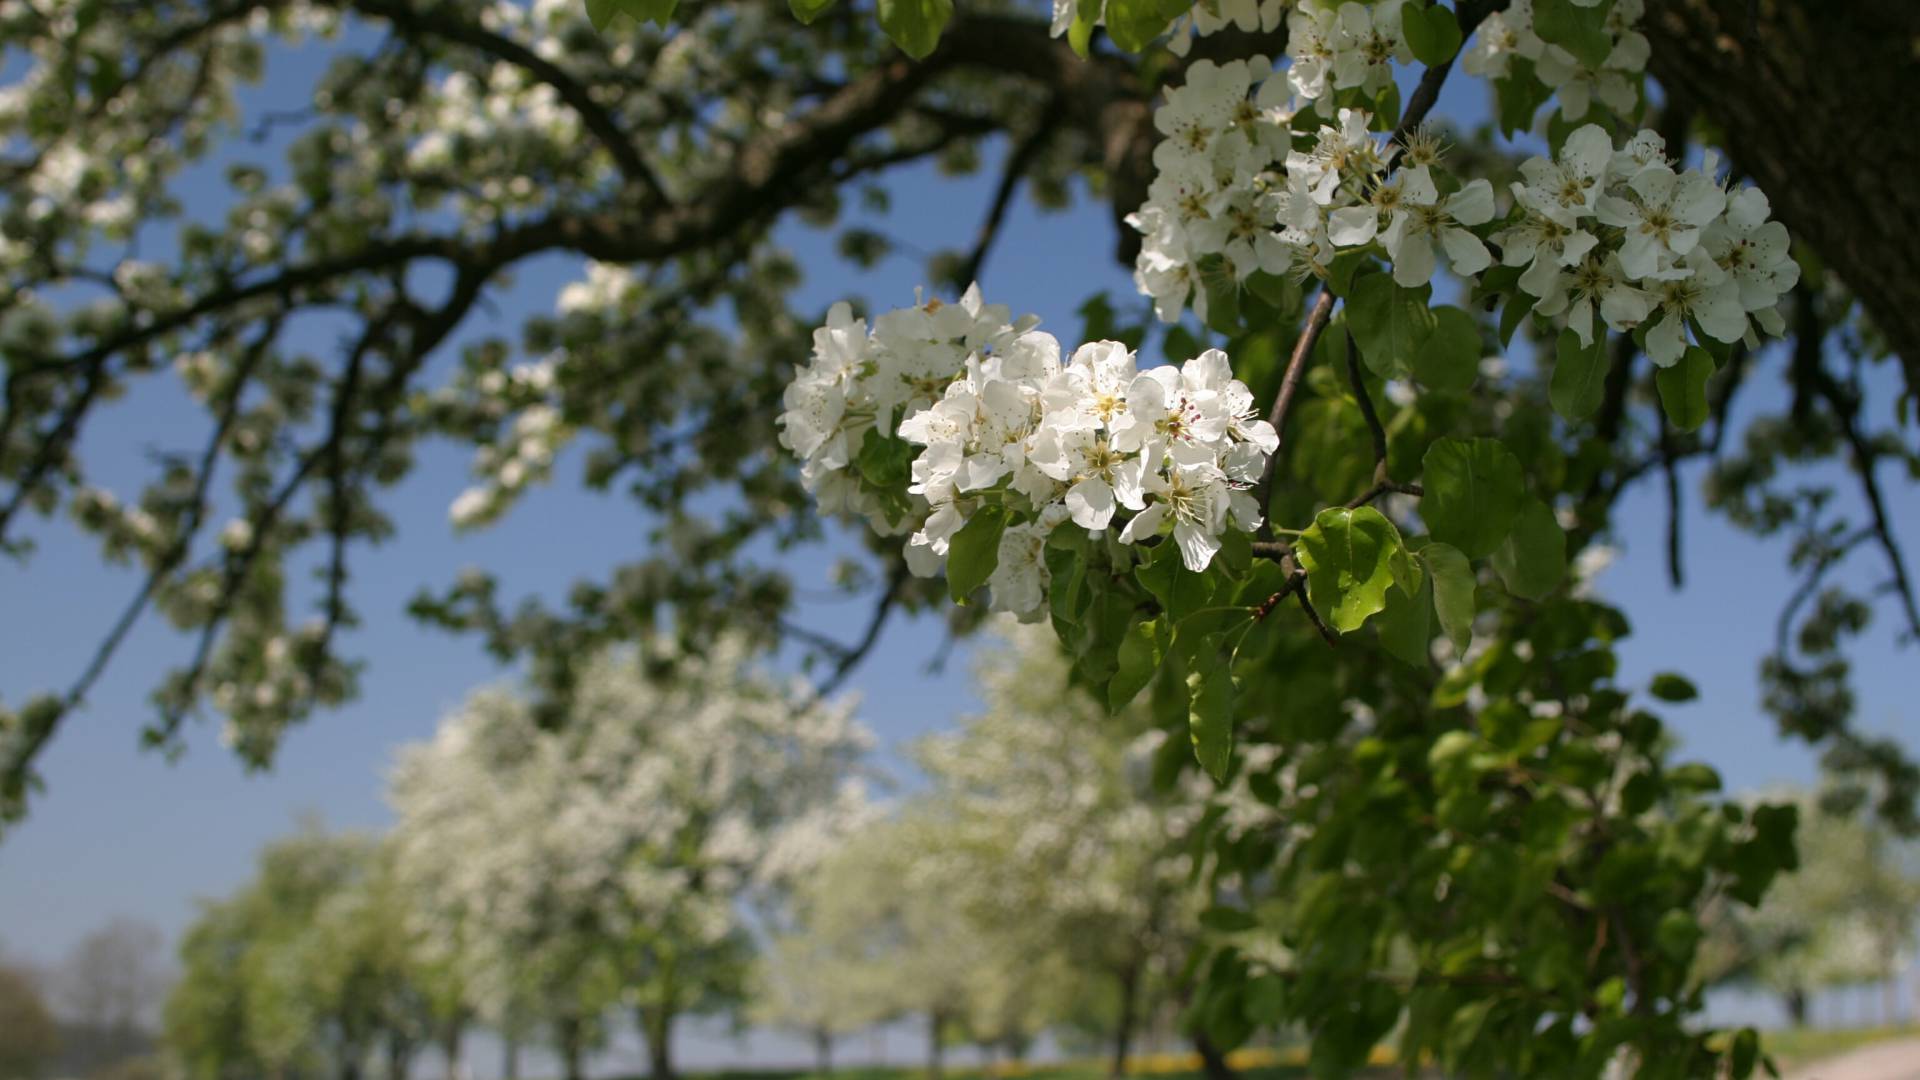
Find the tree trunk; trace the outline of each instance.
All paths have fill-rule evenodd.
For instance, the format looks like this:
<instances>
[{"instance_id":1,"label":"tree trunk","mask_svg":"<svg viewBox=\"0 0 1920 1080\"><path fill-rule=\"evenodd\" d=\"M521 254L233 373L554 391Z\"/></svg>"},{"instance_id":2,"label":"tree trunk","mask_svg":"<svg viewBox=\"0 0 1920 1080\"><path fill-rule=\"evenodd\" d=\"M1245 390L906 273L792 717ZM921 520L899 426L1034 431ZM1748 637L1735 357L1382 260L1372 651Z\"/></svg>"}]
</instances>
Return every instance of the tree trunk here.
<instances>
[{"instance_id":1,"label":"tree trunk","mask_svg":"<svg viewBox=\"0 0 1920 1080\"><path fill-rule=\"evenodd\" d=\"M1895 119L1908 113L1916 83L1914 43L1920 40L1920 3L1907 0L1649 0L1642 27L1652 47L1649 70L1665 88L1688 99L1721 132L1732 162L1764 190L1777 216L1856 294L1901 361L1909 392L1920 393L1920 246L1911 241L1920 231L1920 128Z\"/></svg>"},{"instance_id":2,"label":"tree trunk","mask_svg":"<svg viewBox=\"0 0 1920 1080\"><path fill-rule=\"evenodd\" d=\"M520 1042L517 1032L506 1036L503 1043L503 1072L504 1080L520 1080Z\"/></svg>"},{"instance_id":3,"label":"tree trunk","mask_svg":"<svg viewBox=\"0 0 1920 1080\"><path fill-rule=\"evenodd\" d=\"M1792 1028L1805 1028L1808 1023L1808 997L1804 988L1794 987L1787 990L1784 995L1784 1002L1790 1021Z\"/></svg>"},{"instance_id":4,"label":"tree trunk","mask_svg":"<svg viewBox=\"0 0 1920 1080\"><path fill-rule=\"evenodd\" d=\"M1140 972L1141 963L1134 961L1124 966L1119 973L1120 989L1120 1012L1113 1035L1113 1042L1108 1073L1109 1077L1118 1078L1126 1075L1128 1067L1127 1060L1137 1021Z\"/></svg>"},{"instance_id":5,"label":"tree trunk","mask_svg":"<svg viewBox=\"0 0 1920 1080\"><path fill-rule=\"evenodd\" d=\"M1192 1037L1193 1044L1202 1062L1202 1071L1207 1080L1238 1080L1239 1075L1228 1062L1226 1055L1210 1038L1205 1031L1197 1028Z\"/></svg>"},{"instance_id":6,"label":"tree trunk","mask_svg":"<svg viewBox=\"0 0 1920 1080\"><path fill-rule=\"evenodd\" d=\"M929 1011L928 1020L928 1076L934 1080L939 1080L943 1075L944 1052L943 1029L945 1025L945 1013L939 1009Z\"/></svg>"},{"instance_id":7,"label":"tree trunk","mask_svg":"<svg viewBox=\"0 0 1920 1080\"><path fill-rule=\"evenodd\" d=\"M562 1059L564 1080L583 1080L584 1036L584 1021L577 1017L567 1017L557 1021L559 1047Z\"/></svg>"},{"instance_id":8,"label":"tree trunk","mask_svg":"<svg viewBox=\"0 0 1920 1080\"><path fill-rule=\"evenodd\" d=\"M815 1072L821 1075L830 1075L833 1069L832 1058L834 1038L833 1033L825 1027L817 1027L813 1033L815 1053Z\"/></svg>"},{"instance_id":9,"label":"tree trunk","mask_svg":"<svg viewBox=\"0 0 1920 1080\"><path fill-rule=\"evenodd\" d=\"M413 1041L400 1032L391 1032L388 1037L386 1049L387 1080L409 1080L411 1062L415 1051Z\"/></svg>"},{"instance_id":10,"label":"tree trunk","mask_svg":"<svg viewBox=\"0 0 1920 1080\"><path fill-rule=\"evenodd\" d=\"M442 1024L439 1036L439 1041L445 1062L445 1070L446 1080L462 1080L462 1058L465 1024L464 1020L454 1019Z\"/></svg>"},{"instance_id":11,"label":"tree trunk","mask_svg":"<svg viewBox=\"0 0 1920 1080\"><path fill-rule=\"evenodd\" d=\"M673 1080L671 1041L675 1015L671 1007L637 1008L640 1029L648 1050L651 1080Z\"/></svg>"}]
</instances>

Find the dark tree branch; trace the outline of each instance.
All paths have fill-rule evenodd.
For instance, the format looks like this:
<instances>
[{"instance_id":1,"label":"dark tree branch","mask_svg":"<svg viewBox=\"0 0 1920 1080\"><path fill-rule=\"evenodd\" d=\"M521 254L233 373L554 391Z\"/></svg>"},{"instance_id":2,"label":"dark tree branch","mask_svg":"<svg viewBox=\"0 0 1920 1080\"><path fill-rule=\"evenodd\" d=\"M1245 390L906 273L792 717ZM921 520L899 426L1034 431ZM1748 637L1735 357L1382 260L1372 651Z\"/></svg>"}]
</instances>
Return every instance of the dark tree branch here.
<instances>
[{"instance_id":1,"label":"dark tree branch","mask_svg":"<svg viewBox=\"0 0 1920 1080\"><path fill-rule=\"evenodd\" d=\"M982 266L999 232L1020 181L1053 135L1061 119L1062 108L1057 98L1050 100L1032 131L1014 147L1008 156L985 219L980 226L971 254L957 276L956 287L964 289L977 280Z\"/></svg>"}]
</instances>

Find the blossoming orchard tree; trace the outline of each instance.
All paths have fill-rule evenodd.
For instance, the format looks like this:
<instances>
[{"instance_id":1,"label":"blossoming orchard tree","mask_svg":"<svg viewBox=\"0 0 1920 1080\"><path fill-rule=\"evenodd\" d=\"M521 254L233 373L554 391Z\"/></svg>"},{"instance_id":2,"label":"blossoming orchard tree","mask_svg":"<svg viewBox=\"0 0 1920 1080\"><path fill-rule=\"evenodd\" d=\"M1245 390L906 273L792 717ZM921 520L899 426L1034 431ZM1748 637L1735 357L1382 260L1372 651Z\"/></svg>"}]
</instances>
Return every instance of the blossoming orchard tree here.
<instances>
[{"instance_id":1,"label":"blossoming orchard tree","mask_svg":"<svg viewBox=\"0 0 1920 1080\"><path fill-rule=\"evenodd\" d=\"M1320 1064L1337 1072L1397 1025L1405 1052L1460 1070L1584 1076L1624 1059L1651 1077L1752 1069L1756 1041L1696 1032L1689 968L1706 899L1754 903L1793 856L1793 810L1722 803L1710 769L1672 763L1647 699L1690 696L1681 676L1621 686L1612 650L1628 617L1579 591L1566 569L1610 534L1616 502L1639 484L1665 485L1677 582L1682 461L1710 462L1706 504L1746 529L1791 538L1797 589L1761 674L1774 717L1910 827L1919 775L1902 749L1853 730L1844 642L1877 615L1920 637L1920 613L1887 508L1890 476L1916 469L1912 414L1920 385L1919 132L1900 124L1920 11L1901 0L1513 0L1062 0L1053 11L945 0L763 3L656 0L210 0L206 3L8 0L0 27L18 59L5 95L0 542L28 560L34 515L68 514L145 580L69 685L11 690L0 738L0 797L23 813L41 754L150 606L187 635L146 737L172 747L194 713L217 713L246 761L268 763L287 726L355 691L353 558L391 530L380 498L428 438L472 444L480 481L452 502L458 522L485 525L580 443L591 485L623 484L660 524L657 545L558 608L508 607L484 573L415 598L414 612L530 662L548 716L561 718L596 645L674 636L679 658L732 631L807 647L837 686L900 610L944 609L963 630L989 607L1052 624L1085 687L1113 707L1143 698L1211 776L1247 786L1275 809L1285 829L1208 819L1220 874L1261 874L1290 901L1217 916L1198 1009L1221 1046L1278 1019L1307 1025ZM1005 140L991 197L910 306L793 311L799 269L772 238L789 217L830 223L848 198L883 206L889 169L933 158L964 167L985 139ZM1152 303L1093 298L1065 341L995 289L990 257L1013 198L1070 199L1080 182L1112 212L1116 252ZM787 581L760 553L816 540L833 518L867 525L874 617L857 641L837 642L793 625ZM102 403L168 380L204 409L205 441L165 456L144 490L112 492L89 482L87 449ZM546 316L514 329L471 325L518 267L557 253L591 260ZM249 110L237 92L313 37L331 37L335 57L299 109ZM1448 79L1478 80L1495 105L1491 130L1451 128L1433 109ZM1869 559L1886 588L1856 596L1826 583L1842 560ZM1785 382L1788 405L1775 414L1733 408L1755 381ZM185 196L224 180L224 212L194 215ZM850 228L841 249L858 263L886 241ZM248 156L250 137L286 145L283 161Z\"/></svg>"},{"instance_id":2,"label":"blossoming orchard tree","mask_svg":"<svg viewBox=\"0 0 1920 1080\"><path fill-rule=\"evenodd\" d=\"M483 691L449 717L433 740L403 752L393 780L396 858L427 953L461 973L468 998L494 1026L511 1032L534 1022L548 1025L570 1080L575 1080L612 1007L631 1005L657 1080L672 1077L671 1038L678 1017L732 1006L744 990L752 948L744 918L758 908L764 916L840 836L869 818L859 770L872 741L845 705L755 673L744 640L728 635L697 656L680 655L667 643L646 642L647 672L631 657L604 657L586 666L559 730L543 730L530 703L500 691Z\"/></svg>"}]
</instances>

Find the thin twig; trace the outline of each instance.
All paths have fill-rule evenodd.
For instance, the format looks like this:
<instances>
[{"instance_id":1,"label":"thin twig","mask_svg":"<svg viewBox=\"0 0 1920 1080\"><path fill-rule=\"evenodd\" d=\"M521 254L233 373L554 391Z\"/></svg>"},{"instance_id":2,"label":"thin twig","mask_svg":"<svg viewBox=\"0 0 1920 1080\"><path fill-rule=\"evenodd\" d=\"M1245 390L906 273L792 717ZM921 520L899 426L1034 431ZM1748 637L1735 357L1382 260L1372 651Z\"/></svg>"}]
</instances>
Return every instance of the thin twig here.
<instances>
[{"instance_id":1,"label":"thin twig","mask_svg":"<svg viewBox=\"0 0 1920 1080\"><path fill-rule=\"evenodd\" d=\"M1285 426L1306 362L1331 316L1335 299L1330 289L1323 286L1291 353L1278 393L1268 416L1268 421L1274 428L1278 442L1270 455L1256 491L1256 499L1262 513L1266 511L1277 472L1286 445Z\"/></svg>"}]
</instances>

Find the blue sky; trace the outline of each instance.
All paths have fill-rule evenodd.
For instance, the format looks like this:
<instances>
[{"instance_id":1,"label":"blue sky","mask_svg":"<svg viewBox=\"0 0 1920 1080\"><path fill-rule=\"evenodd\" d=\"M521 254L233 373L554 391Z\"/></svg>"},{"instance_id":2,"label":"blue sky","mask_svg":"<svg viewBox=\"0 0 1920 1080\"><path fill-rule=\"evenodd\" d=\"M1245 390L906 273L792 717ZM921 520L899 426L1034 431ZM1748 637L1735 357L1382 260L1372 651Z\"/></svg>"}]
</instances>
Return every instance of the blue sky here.
<instances>
[{"instance_id":1,"label":"blue sky","mask_svg":"<svg viewBox=\"0 0 1920 1080\"><path fill-rule=\"evenodd\" d=\"M331 826L379 828L389 820L381 789L395 747L428 736L440 716L476 686L506 677L474 640L425 630L404 616L404 602L420 585L443 586L466 564L499 571L505 596L561 597L568 584L643 553L649 522L634 505L578 486L578 460L562 460L553 486L533 493L502 525L474 535L454 534L445 507L467 481L467 454L454 446L423 447L414 474L383 500L399 531L394 541L355 553L352 581L365 624L347 640L353 654L370 659L359 701L290 733L274 771L250 776L218 745L212 723L189 731L187 753L173 764L137 748L149 688L191 645L150 619L135 632L84 711L68 719L43 760L48 789L0 849L0 948L54 962L83 934L118 915L146 919L174 936L192 916L195 897L225 893L249 875L255 851L311 811ZM1698 683L1701 701L1668 710L1689 755L1715 764L1735 789L1813 777L1813 754L1777 738L1760 708L1755 671L1788 591L1783 544L1755 541L1689 503L1684 541L1689 583L1677 594L1665 582L1663 494L1649 483L1627 496L1619 516L1622 557L1601 579L1603 593L1628 611L1637 632L1620 648L1625 683L1676 667ZM40 549L30 562L0 564L0 692L10 702L69 682L138 582L127 568L102 568L90 543L63 522L35 524ZM1041 214L1021 198L982 276L987 299L1039 314L1063 338L1078 333L1074 307L1101 287L1126 298L1133 286L1111 257L1113 237L1106 207L1089 202L1066 214ZM864 696L864 718L892 750L974 707L963 645L939 674L925 668L943 646L943 627L931 619L896 621L849 685ZM96 479L129 494L144 477L146 451L197 446L204 421L170 390L148 388L112 406L92 422L86 457ZM896 175L887 230L922 251L967 245L995 178L992 171L956 182L919 167ZM1887 610L1856 649L1861 726L1920 743L1920 719L1911 700L1920 651L1898 647ZM813 270L801 298L818 305L858 292L881 308L907 302L923 271L907 253L861 275L830 259L831 235L792 225L781 236ZM547 307L577 268L552 258L520 272L485 320L504 327ZM805 601L795 620L851 639L867 615L866 603ZM1920 537L1920 500L1911 484L1888 473L1889 507L1904 537ZM1455 80L1439 113L1472 120L1485 114L1480 87ZM833 549L811 552L792 563L799 586L824 590ZM1776 367L1741 401L1742 414L1779 406ZM1878 552L1863 552L1841 578L1859 588L1885 577ZM1883 422L1892 406L1891 382L1869 409ZM1683 476L1696 496L1702 469L1694 465ZM308 49L295 66L311 67L319 55Z\"/></svg>"}]
</instances>

